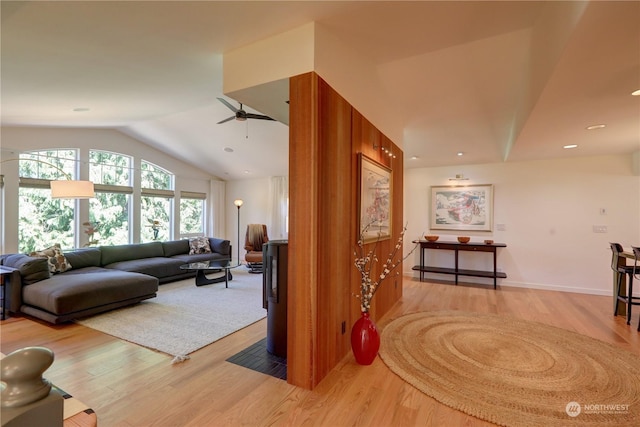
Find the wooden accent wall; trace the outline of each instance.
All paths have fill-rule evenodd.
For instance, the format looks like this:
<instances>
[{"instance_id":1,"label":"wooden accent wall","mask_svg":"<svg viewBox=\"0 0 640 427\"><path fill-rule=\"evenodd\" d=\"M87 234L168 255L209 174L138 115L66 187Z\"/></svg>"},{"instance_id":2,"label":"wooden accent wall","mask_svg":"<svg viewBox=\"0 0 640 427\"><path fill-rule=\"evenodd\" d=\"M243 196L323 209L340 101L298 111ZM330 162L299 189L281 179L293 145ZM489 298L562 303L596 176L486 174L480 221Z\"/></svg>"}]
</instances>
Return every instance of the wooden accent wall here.
<instances>
[{"instance_id":1,"label":"wooden accent wall","mask_svg":"<svg viewBox=\"0 0 640 427\"><path fill-rule=\"evenodd\" d=\"M397 238L402 226L402 152L363 117L343 98L315 73L308 73L290 78L290 109L289 190L290 210L288 292L288 383L309 389L313 389L341 359L350 352L350 328L359 316L359 301L354 295L359 294L359 277L353 263L353 253L357 239L358 167L358 153L362 152L393 170L393 233ZM375 320L383 315L402 295L401 279L389 278L375 296L371 314ZM379 253L385 258L395 243L395 239L379 243ZM392 159L382 152L382 146L393 149L397 159Z\"/></svg>"},{"instance_id":2,"label":"wooden accent wall","mask_svg":"<svg viewBox=\"0 0 640 427\"><path fill-rule=\"evenodd\" d=\"M403 152L388 138L355 109L352 114L352 139L355 162L352 166L358 178L358 169L357 157L359 152L392 170L392 238L378 243L377 252L380 262L375 270L376 276L380 274L382 264L395 246L403 226ZM384 315L402 295L402 281L401 277L402 265L396 271L401 274L396 277L388 276L373 298L370 312L373 320L378 319ZM354 266L352 270L352 293L359 294L360 277ZM359 178L356 179L355 186L354 204L355 214L354 220L357 221L357 211ZM353 324L360 314L358 303L351 312ZM394 158L382 150L385 148L397 156ZM357 236L357 225L354 225L354 232Z\"/></svg>"}]
</instances>

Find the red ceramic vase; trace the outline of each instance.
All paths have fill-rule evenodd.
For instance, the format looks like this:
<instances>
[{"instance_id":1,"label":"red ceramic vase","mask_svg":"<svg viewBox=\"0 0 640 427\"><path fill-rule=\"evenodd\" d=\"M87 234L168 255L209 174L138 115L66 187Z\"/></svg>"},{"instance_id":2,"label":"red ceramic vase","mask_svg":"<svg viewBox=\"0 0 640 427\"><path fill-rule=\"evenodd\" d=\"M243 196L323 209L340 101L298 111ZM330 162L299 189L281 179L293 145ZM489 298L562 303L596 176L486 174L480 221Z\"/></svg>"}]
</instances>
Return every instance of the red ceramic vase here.
<instances>
[{"instance_id":1,"label":"red ceramic vase","mask_svg":"<svg viewBox=\"0 0 640 427\"><path fill-rule=\"evenodd\" d=\"M372 364L376 357L380 346L380 337L375 324L370 318L368 312L365 312L355 323L352 328L351 335L351 344L353 353L358 364L364 365L368 365Z\"/></svg>"}]
</instances>

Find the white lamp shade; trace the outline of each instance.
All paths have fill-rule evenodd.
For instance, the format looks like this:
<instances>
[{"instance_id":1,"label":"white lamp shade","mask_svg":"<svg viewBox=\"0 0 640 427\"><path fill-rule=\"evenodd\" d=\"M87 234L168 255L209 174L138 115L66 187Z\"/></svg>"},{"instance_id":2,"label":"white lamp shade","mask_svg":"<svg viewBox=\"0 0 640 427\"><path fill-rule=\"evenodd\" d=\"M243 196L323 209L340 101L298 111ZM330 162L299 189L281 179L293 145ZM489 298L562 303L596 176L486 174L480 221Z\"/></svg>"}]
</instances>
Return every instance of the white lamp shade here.
<instances>
[{"instance_id":1,"label":"white lamp shade","mask_svg":"<svg viewBox=\"0 0 640 427\"><path fill-rule=\"evenodd\" d=\"M95 197L94 186L93 182L89 181L73 180L59 180L50 182L51 194L51 198L78 199L86 199Z\"/></svg>"},{"instance_id":2,"label":"white lamp shade","mask_svg":"<svg viewBox=\"0 0 640 427\"><path fill-rule=\"evenodd\" d=\"M243 200L239 199L237 199L233 202L235 203L233 204L239 208L243 205Z\"/></svg>"}]
</instances>

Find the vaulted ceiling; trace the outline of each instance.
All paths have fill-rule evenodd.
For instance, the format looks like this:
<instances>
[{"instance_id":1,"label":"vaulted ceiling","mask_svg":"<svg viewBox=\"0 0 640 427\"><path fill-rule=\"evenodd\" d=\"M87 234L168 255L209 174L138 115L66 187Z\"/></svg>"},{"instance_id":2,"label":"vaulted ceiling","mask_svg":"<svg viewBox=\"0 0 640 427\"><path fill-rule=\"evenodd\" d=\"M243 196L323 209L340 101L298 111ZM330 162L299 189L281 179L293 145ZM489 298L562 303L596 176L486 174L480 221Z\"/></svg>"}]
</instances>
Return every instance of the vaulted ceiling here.
<instances>
[{"instance_id":1,"label":"vaulted ceiling","mask_svg":"<svg viewBox=\"0 0 640 427\"><path fill-rule=\"evenodd\" d=\"M442 2L428 1L398 2L270 2L169 2L141 1L21 2L1 1L1 117L3 126L112 127L226 180L287 174L288 127L285 123L258 120L219 122L234 113L215 98L236 102L222 94L223 53L315 21L369 61L376 70L381 85L370 89L388 100L389 114L401 115L402 126L405 167L423 167L627 153L640 150L640 96L631 96L640 86L640 2ZM270 114L267 98L258 111L245 107L248 112ZM348 99L358 110L362 100ZM576 149L562 149L566 144L578 144ZM607 127L591 130L585 128L601 124ZM271 98L282 107L283 99Z\"/></svg>"}]
</instances>

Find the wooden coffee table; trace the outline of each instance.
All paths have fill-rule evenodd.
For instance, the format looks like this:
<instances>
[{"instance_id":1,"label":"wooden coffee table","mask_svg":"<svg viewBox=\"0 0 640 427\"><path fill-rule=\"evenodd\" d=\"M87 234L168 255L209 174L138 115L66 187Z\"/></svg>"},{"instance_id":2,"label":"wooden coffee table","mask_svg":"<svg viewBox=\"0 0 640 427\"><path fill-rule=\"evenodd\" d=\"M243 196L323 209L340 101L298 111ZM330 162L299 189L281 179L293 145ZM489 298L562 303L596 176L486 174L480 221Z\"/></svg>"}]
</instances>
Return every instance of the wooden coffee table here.
<instances>
[{"instance_id":1,"label":"wooden coffee table","mask_svg":"<svg viewBox=\"0 0 640 427\"><path fill-rule=\"evenodd\" d=\"M228 288L228 282L233 279L233 277L230 270L238 266L238 264L234 263L230 260L217 260L215 261L204 261L185 264L180 266L180 269L187 270L196 270L196 275L195 280L196 286L200 286L218 283L225 282L225 288ZM209 278L205 274L218 273L217 277ZM222 276L218 274L223 272Z\"/></svg>"}]
</instances>

